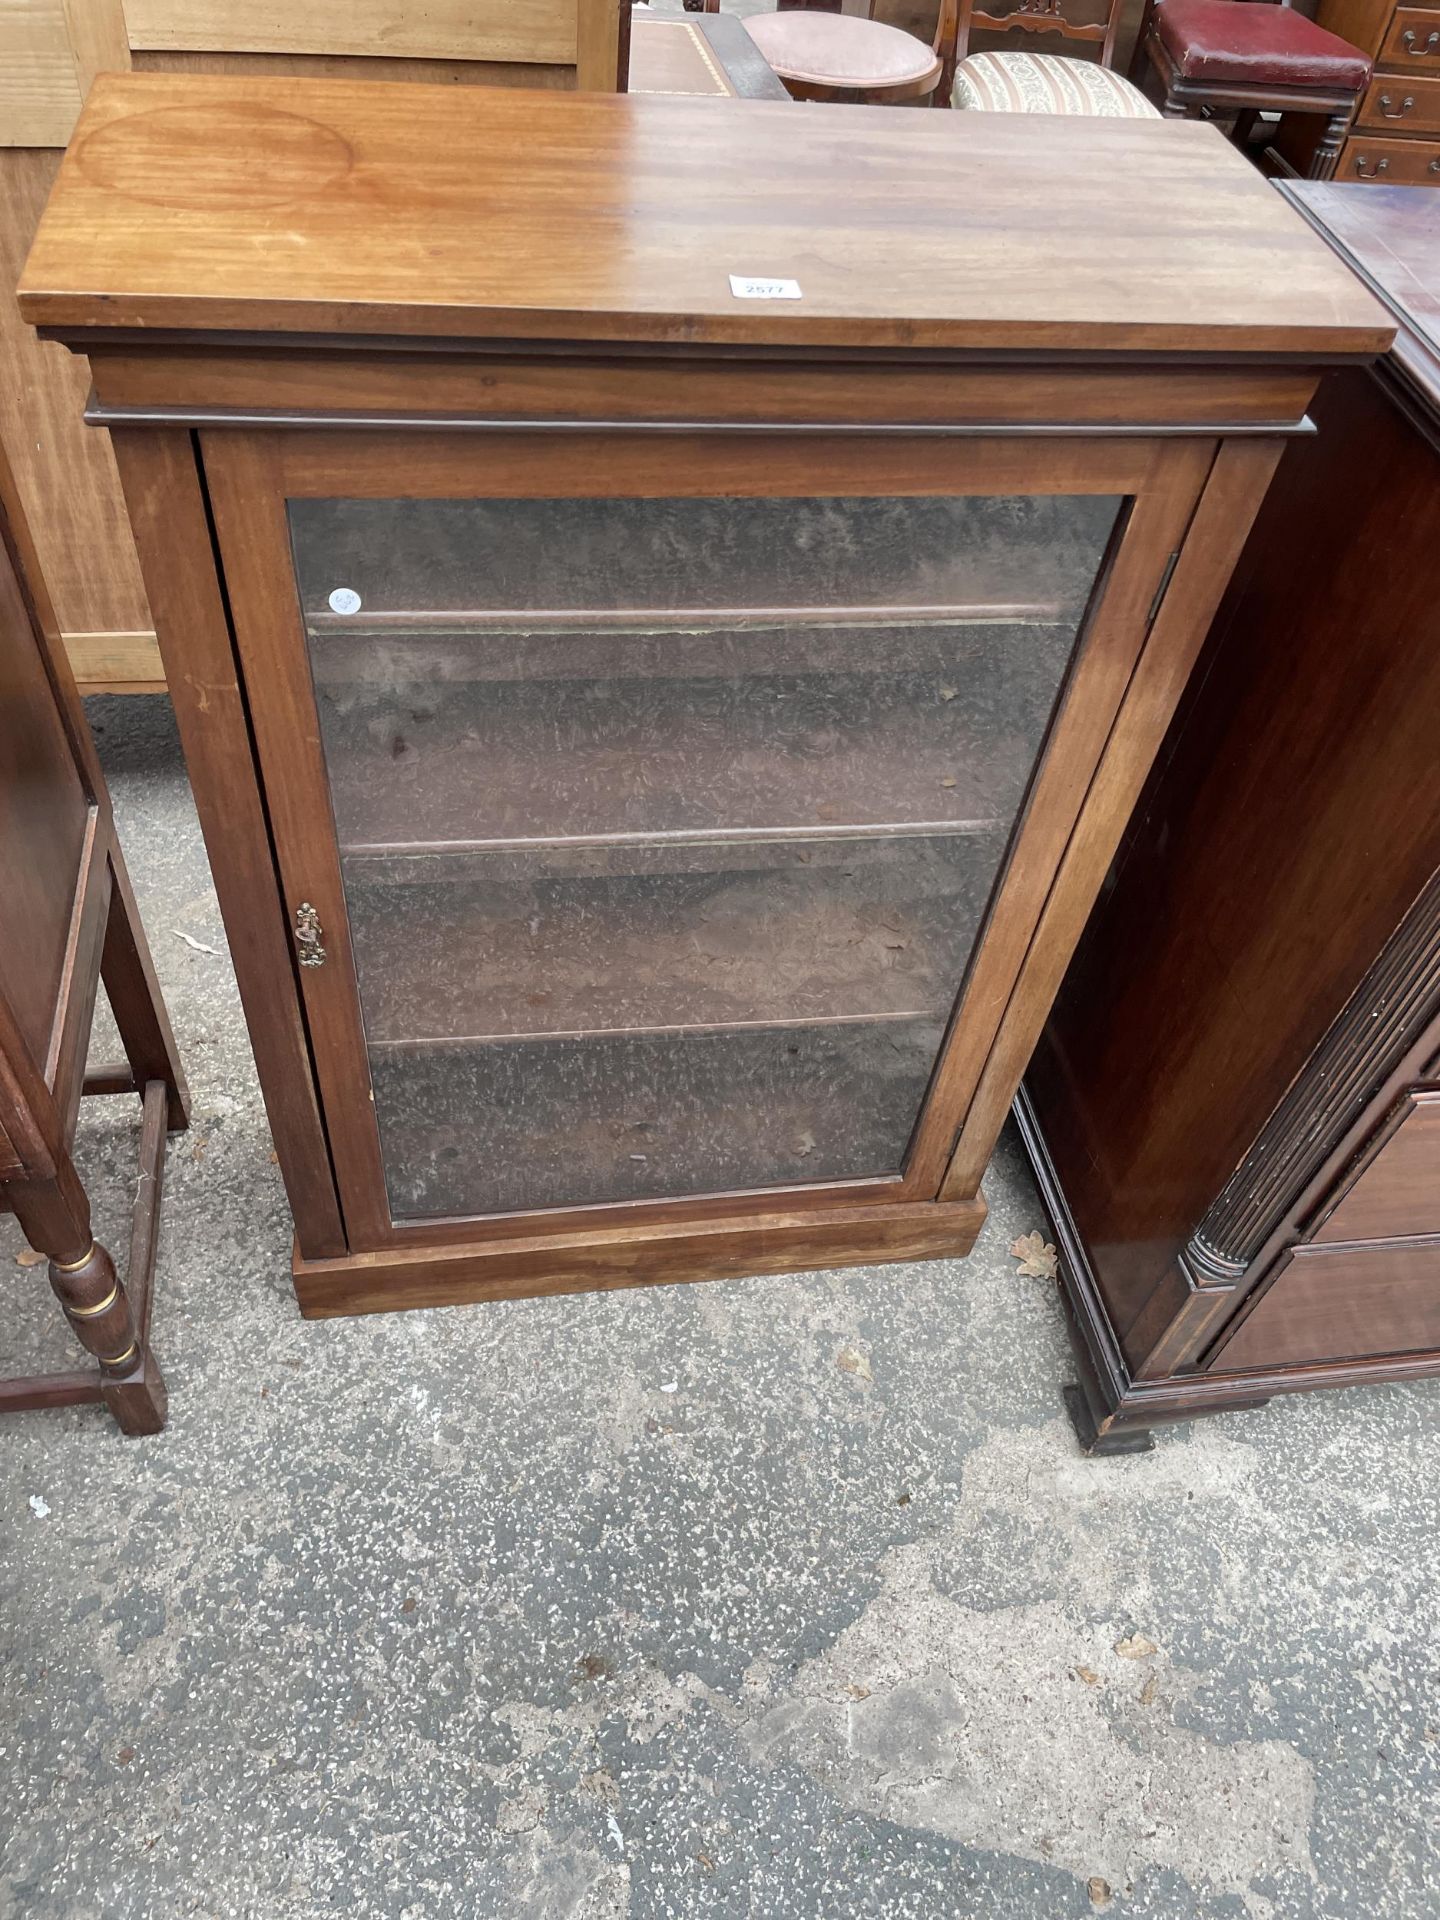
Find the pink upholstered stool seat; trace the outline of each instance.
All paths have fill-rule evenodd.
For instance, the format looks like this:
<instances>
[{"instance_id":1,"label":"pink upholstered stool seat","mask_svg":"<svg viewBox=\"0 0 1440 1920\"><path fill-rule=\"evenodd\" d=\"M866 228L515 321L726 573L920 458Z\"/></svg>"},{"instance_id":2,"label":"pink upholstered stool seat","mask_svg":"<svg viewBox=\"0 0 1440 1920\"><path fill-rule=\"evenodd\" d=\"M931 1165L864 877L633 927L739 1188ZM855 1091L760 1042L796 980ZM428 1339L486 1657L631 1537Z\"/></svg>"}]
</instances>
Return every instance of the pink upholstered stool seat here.
<instances>
[{"instance_id":1,"label":"pink upholstered stool seat","mask_svg":"<svg viewBox=\"0 0 1440 1920\"><path fill-rule=\"evenodd\" d=\"M1183 79L1305 87L1323 86L1360 92L1368 84L1372 64L1359 49L1287 6L1255 3L1251 0L1160 0L1154 11L1154 31Z\"/></svg>"},{"instance_id":2,"label":"pink upholstered stool seat","mask_svg":"<svg viewBox=\"0 0 1440 1920\"><path fill-rule=\"evenodd\" d=\"M858 90L913 85L917 88L939 76L940 64L930 46L902 30L863 17L797 11L769 13L745 19L744 24L765 59L783 81L811 86Z\"/></svg>"}]
</instances>

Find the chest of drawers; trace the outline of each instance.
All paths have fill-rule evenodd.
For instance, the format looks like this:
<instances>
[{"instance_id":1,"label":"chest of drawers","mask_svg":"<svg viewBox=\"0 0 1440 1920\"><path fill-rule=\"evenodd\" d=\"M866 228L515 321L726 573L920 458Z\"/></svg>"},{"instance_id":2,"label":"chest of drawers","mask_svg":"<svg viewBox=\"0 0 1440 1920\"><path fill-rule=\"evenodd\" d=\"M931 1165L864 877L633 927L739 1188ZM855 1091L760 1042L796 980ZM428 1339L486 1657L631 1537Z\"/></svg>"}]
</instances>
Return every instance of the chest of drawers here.
<instances>
[{"instance_id":1,"label":"chest of drawers","mask_svg":"<svg viewBox=\"0 0 1440 1920\"><path fill-rule=\"evenodd\" d=\"M1392 0L1322 0L1316 15L1317 22L1373 56L1376 68L1333 176L1338 181L1367 180L1401 184L1440 186L1440 4L1395 5Z\"/></svg>"},{"instance_id":2,"label":"chest of drawers","mask_svg":"<svg viewBox=\"0 0 1440 1920\"><path fill-rule=\"evenodd\" d=\"M1065 1253L1064 1280L1079 1338L1082 1428L1102 1447L1122 1446L1150 1424L1315 1387L1440 1374L1440 764L1434 751L1440 660L1440 200L1421 189L1300 182L1283 190L1391 304L1401 331L1375 369L1336 371L1315 396L1316 436L1288 448L1180 713L1069 972L1028 1075L1021 1117Z\"/></svg>"}]
</instances>

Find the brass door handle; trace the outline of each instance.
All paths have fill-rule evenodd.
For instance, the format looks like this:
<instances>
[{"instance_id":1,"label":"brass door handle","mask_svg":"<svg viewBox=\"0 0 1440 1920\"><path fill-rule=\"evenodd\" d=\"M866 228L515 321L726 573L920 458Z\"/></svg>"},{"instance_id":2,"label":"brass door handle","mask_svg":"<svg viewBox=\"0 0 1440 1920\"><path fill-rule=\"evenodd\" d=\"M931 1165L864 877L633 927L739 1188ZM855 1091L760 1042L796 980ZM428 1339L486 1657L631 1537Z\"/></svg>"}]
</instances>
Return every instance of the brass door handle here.
<instances>
[{"instance_id":1,"label":"brass door handle","mask_svg":"<svg viewBox=\"0 0 1440 1920\"><path fill-rule=\"evenodd\" d=\"M324 965L327 957L326 950L322 942L322 931L316 909L309 902L302 902L295 911L295 934L298 950L299 963L302 967L316 968Z\"/></svg>"},{"instance_id":2,"label":"brass door handle","mask_svg":"<svg viewBox=\"0 0 1440 1920\"><path fill-rule=\"evenodd\" d=\"M1373 179L1388 171L1388 158L1381 158L1368 172L1366 158L1362 155L1356 157L1354 164L1354 170L1357 177L1363 179Z\"/></svg>"},{"instance_id":3,"label":"brass door handle","mask_svg":"<svg viewBox=\"0 0 1440 1920\"><path fill-rule=\"evenodd\" d=\"M1422 46L1416 46L1417 34L1414 29L1408 29L1402 34L1401 43L1410 58L1426 58L1440 46L1440 30L1431 30Z\"/></svg>"},{"instance_id":4,"label":"brass door handle","mask_svg":"<svg viewBox=\"0 0 1440 1920\"><path fill-rule=\"evenodd\" d=\"M1398 108L1392 110L1390 93L1387 92L1380 94L1378 104L1383 117L1394 120L1400 119L1413 109L1415 102L1413 96L1406 95Z\"/></svg>"}]
</instances>

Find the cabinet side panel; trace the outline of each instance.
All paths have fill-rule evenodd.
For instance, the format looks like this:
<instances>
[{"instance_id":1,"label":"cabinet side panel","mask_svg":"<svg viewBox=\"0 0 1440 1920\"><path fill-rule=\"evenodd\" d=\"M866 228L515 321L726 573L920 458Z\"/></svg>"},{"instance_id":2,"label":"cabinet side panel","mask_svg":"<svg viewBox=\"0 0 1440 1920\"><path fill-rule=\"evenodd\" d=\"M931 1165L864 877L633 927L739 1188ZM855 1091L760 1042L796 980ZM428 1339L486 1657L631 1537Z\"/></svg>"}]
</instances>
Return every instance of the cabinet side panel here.
<instances>
[{"instance_id":1,"label":"cabinet side panel","mask_svg":"<svg viewBox=\"0 0 1440 1920\"><path fill-rule=\"evenodd\" d=\"M1131 1328L1190 1236L1440 859L1440 765L1433 751L1433 716L1440 702L1440 460L1368 373L1342 372L1322 390L1315 412L1320 434L1288 450L1191 689L1060 994L1028 1084L1117 1332Z\"/></svg>"},{"instance_id":2,"label":"cabinet side panel","mask_svg":"<svg viewBox=\"0 0 1440 1920\"><path fill-rule=\"evenodd\" d=\"M975 1190L1045 1023L1065 971L1200 650L1207 627L1278 460L1281 442L1256 439L1223 442L1188 527L1177 531L1177 561L1167 583L1163 576L1148 619L1145 643L1080 816L1065 852L973 1102L969 1108L940 1197L956 1198Z\"/></svg>"}]
</instances>

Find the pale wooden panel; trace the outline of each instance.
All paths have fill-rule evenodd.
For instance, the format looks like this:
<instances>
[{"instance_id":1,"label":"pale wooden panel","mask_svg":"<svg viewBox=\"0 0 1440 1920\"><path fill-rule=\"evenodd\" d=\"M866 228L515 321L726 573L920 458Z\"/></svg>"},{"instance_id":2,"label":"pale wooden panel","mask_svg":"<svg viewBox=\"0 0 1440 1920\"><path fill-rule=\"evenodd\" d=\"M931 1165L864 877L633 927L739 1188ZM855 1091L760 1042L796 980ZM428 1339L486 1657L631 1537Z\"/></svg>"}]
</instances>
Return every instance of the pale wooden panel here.
<instances>
[{"instance_id":1,"label":"pale wooden panel","mask_svg":"<svg viewBox=\"0 0 1440 1920\"><path fill-rule=\"evenodd\" d=\"M468 85L563 89L574 85L574 69L567 66L371 57L360 63L350 55L267 54L152 50L136 50L131 63L138 72L258 75L290 75L314 78L342 77L448 85Z\"/></svg>"},{"instance_id":2,"label":"pale wooden panel","mask_svg":"<svg viewBox=\"0 0 1440 1920\"><path fill-rule=\"evenodd\" d=\"M407 5L405 0L312 0L300 7L291 0L126 0L125 12L133 48L317 54L573 64L577 49L577 0L430 0L424 8Z\"/></svg>"},{"instance_id":3,"label":"pale wooden panel","mask_svg":"<svg viewBox=\"0 0 1440 1920\"><path fill-rule=\"evenodd\" d=\"M82 99L62 0L0 0L0 146L65 146L78 113Z\"/></svg>"},{"instance_id":4,"label":"pale wooden panel","mask_svg":"<svg viewBox=\"0 0 1440 1920\"><path fill-rule=\"evenodd\" d=\"M42 344L22 321L8 290L14 286L61 156L52 150L0 151L0 356L0 427L61 630L65 633L145 633L151 622L107 434L84 426L81 418L90 382L87 365L56 344Z\"/></svg>"},{"instance_id":5,"label":"pale wooden panel","mask_svg":"<svg viewBox=\"0 0 1440 1920\"><path fill-rule=\"evenodd\" d=\"M127 70L130 65L130 53L125 14L120 0L62 0L79 88L83 97L98 72Z\"/></svg>"}]
</instances>

